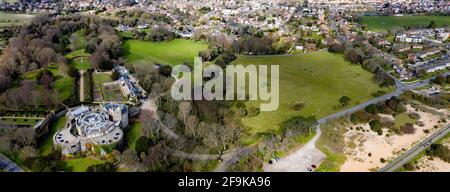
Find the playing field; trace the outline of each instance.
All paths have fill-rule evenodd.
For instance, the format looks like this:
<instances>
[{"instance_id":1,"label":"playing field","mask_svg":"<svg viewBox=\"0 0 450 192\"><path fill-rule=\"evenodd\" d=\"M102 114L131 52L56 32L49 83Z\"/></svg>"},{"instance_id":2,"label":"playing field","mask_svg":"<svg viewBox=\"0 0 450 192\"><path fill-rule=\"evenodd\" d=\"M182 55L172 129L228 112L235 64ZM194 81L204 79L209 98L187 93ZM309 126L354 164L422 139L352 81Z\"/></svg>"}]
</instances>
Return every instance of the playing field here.
<instances>
[{"instance_id":1,"label":"playing field","mask_svg":"<svg viewBox=\"0 0 450 192\"><path fill-rule=\"evenodd\" d=\"M431 21L435 21L438 26L450 25L450 16L361 16L361 23L367 25L369 30L376 32L386 31L393 27L397 27L400 26L404 27L409 26L421 26L425 27L429 25Z\"/></svg>"},{"instance_id":2,"label":"playing field","mask_svg":"<svg viewBox=\"0 0 450 192\"><path fill-rule=\"evenodd\" d=\"M171 65L176 65L181 64L186 61L193 63L194 57L198 56L198 51L204 50L208 48L208 44L204 42L197 42L189 40L181 39L175 39L168 42L153 42L138 40L129 40L125 41L124 46L126 53L126 58L129 62L134 63L155 63Z\"/></svg>"},{"instance_id":3,"label":"playing field","mask_svg":"<svg viewBox=\"0 0 450 192\"><path fill-rule=\"evenodd\" d=\"M351 101L348 107L353 106L370 99L372 93L379 90L383 90L387 92L392 91L386 88L382 89L372 81L373 74L364 70L358 65L354 65L345 61L342 56L338 54L333 54L325 51L321 51L292 56L245 57L241 56L232 63L245 65L250 64L260 65L263 64L275 64L279 65L280 89L280 104L278 110L270 112L260 112L257 116L251 117L245 117L241 120L246 126L250 127L253 133L271 130L277 130L281 122L292 116L300 115L305 116L309 116L314 115L318 118L320 118L345 109L340 106L339 99L343 96L351 97ZM248 101L246 104L247 109L251 106L260 107L258 101Z\"/></svg>"},{"instance_id":4,"label":"playing field","mask_svg":"<svg viewBox=\"0 0 450 192\"><path fill-rule=\"evenodd\" d=\"M18 14L12 13L0 12L0 27L5 26L16 25L20 25L27 24L34 16L35 15L25 14Z\"/></svg>"}]
</instances>

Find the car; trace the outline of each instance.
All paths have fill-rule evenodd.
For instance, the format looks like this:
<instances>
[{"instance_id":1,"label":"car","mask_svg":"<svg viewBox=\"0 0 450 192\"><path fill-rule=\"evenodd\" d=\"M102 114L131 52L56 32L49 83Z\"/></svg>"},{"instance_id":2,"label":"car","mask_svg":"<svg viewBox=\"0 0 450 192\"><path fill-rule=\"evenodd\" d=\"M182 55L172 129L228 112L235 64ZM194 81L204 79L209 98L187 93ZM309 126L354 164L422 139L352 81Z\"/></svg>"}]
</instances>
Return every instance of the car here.
<instances>
[{"instance_id":1,"label":"car","mask_svg":"<svg viewBox=\"0 0 450 192\"><path fill-rule=\"evenodd\" d=\"M314 170L310 167L308 167L307 170L308 172L312 172Z\"/></svg>"},{"instance_id":2,"label":"car","mask_svg":"<svg viewBox=\"0 0 450 192\"><path fill-rule=\"evenodd\" d=\"M312 163L311 168L316 169L317 167L314 163L313 165Z\"/></svg>"}]
</instances>

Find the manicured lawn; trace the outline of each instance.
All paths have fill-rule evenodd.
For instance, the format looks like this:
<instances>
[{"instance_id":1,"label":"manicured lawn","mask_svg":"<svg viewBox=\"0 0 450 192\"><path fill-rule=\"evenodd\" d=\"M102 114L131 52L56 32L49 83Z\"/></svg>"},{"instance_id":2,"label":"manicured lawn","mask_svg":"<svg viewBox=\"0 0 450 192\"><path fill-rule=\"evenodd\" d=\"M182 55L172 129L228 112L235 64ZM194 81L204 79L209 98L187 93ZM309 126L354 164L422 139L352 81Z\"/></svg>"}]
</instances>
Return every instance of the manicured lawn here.
<instances>
[{"instance_id":1,"label":"manicured lawn","mask_svg":"<svg viewBox=\"0 0 450 192\"><path fill-rule=\"evenodd\" d=\"M53 136L56 132L64 127L66 119L65 116L62 117L56 120L50 125L49 129L49 133L48 138L47 138L42 142L39 145L40 156L44 156L48 155L52 152L53 148L53 139L52 141Z\"/></svg>"},{"instance_id":2,"label":"manicured lawn","mask_svg":"<svg viewBox=\"0 0 450 192\"><path fill-rule=\"evenodd\" d=\"M71 64L76 68L79 70L86 70L90 68L91 67L89 61L88 62L88 57L91 55L83 50L75 50L77 51L73 51L65 55L65 57L72 60Z\"/></svg>"},{"instance_id":3,"label":"manicured lawn","mask_svg":"<svg viewBox=\"0 0 450 192\"><path fill-rule=\"evenodd\" d=\"M93 75L93 79L96 84L102 84L107 82L111 82L113 81L111 77L111 74L107 73L95 73L94 71Z\"/></svg>"},{"instance_id":4,"label":"manicured lawn","mask_svg":"<svg viewBox=\"0 0 450 192\"><path fill-rule=\"evenodd\" d=\"M88 167L92 165L100 164L104 163L104 161L96 159L89 157L84 157L86 158L81 158L65 160L66 164L67 162L66 166L72 168L72 171L75 172L86 172Z\"/></svg>"},{"instance_id":5,"label":"manicured lawn","mask_svg":"<svg viewBox=\"0 0 450 192\"><path fill-rule=\"evenodd\" d=\"M446 25L450 25L450 16L362 16L361 19L361 23L366 24L369 30L376 32L386 31L393 27L401 26L405 27L406 26L421 26L425 27L429 25L431 21L435 21L437 25L441 26Z\"/></svg>"},{"instance_id":6,"label":"manicured lawn","mask_svg":"<svg viewBox=\"0 0 450 192\"><path fill-rule=\"evenodd\" d=\"M27 14L20 14L1 12L0 10L0 27L4 26L17 25L21 25L29 23L34 16L35 15Z\"/></svg>"},{"instance_id":7,"label":"manicured lawn","mask_svg":"<svg viewBox=\"0 0 450 192\"><path fill-rule=\"evenodd\" d=\"M198 56L199 51L207 49L208 46L207 43L201 42L197 42L189 40L181 39L177 39L167 42L154 42L138 40L129 40L125 41L124 46L127 53L126 58L129 62L136 63L155 63L172 65L176 65L181 64L186 61L193 63L194 57Z\"/></svg>"},{"instance_id":8,"label":"manicured lawn","mask_svg":"<svg viewBox=\"0 0 450 192\"><path fill-rule=\"evenodd\" d=\"M127 137L128 147L132 149L136 148L135 147L136 140L140 137L141 125L141 123L136 121L131 124L128 131L127 132Z\"/></svg>"},{"instance_id":9,"label":"manicured lawn","mask_svg":"<svg viewBox=\"0 0 450 192\"><path fill-rule=\"evenodd\" d=\"M61 101L64 101L70 98L74 93L73 94L74 90L73 88L75 85L75 81L73 78L66 76L64 77L59 79L54 82L53 85L54 88L59 91Z\"/></svg>"},{"instance_id":10,"label":"manicured lawn","mask_svg":"<svg viewBox=\"0 0 450 192\"><path fill-rule=\"evenodd\" d=\"M250 64L260 65L265 64L278 64L280 69L280 90L279 107L277 110L269 112L261 112L256 116L242 118L242 123L250 128L251 133L263 132L271 130L277 130L280 123L292 116L309 116L313 115L319 118L335 113L344 109L339 106L339 99L343 96L347 96L351 98L350 107L371 99L371 93L380 90L388 92L392 90L385 88L381 88L372 81L373 74L364 70L358 65L354 65L345 61L341 55L329 53L325 51L321 51L291 56L247 57L241 56L232 63L237 64L241 64L245 65ZM259 101L248 101L246 104L247 109L251 106L260 107ZM296 104L301 104L305 106L299 110L293 109Z\"/></svg>"}]
</instances>

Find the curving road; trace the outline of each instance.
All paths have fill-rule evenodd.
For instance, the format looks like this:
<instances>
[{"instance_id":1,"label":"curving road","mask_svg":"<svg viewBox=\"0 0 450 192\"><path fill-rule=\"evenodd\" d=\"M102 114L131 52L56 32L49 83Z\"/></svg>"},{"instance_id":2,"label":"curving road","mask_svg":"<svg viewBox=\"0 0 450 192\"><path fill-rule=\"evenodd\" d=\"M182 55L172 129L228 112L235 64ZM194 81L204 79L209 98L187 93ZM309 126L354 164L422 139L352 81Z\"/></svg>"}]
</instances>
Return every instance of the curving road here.
<instances>
[{"instance_id":1,"label":"curving road","mask_svg":"<svg viewBox=\"0 0 450 192\"><path fill-rule=\"evenodd\" d=\"M379 172L392 172L396 170L414 158L429 147L432 144L436 142L442 138L449 133L450 133L450 124L447 124L440 130L436 132L429 137L412 148L403 154L392 161L387 165L379 170Z\"/></svg>"},{"instance_id":2,"label":"curving road","mask_svg":"<svg viewBox=\"0 0 450 192\"><path fill-rule=\"evenodd\" d=\"M366 107L371 104L375 104L389 99L394 96L398 96L406 91L410 90L427 85L432 79L436 78L434 77L415 83L407 85L403 84L403 83L395 78L394 79L396 83L396 89L395 91L370 100L350 108L330 115L322 118L318 120L319 125L316 128L316 134L305 146L298 150L282 158L277 162L273 164L268 164L264 165L264 171L275 172L307 172L308 167L312 165L318 165L324 160L325 156L315 145L317 141L321 136L320 125L325 123L330 120L337 119L349 115ZM448 71L445 75L449 75Z\"/></svg>"}]
</instances>

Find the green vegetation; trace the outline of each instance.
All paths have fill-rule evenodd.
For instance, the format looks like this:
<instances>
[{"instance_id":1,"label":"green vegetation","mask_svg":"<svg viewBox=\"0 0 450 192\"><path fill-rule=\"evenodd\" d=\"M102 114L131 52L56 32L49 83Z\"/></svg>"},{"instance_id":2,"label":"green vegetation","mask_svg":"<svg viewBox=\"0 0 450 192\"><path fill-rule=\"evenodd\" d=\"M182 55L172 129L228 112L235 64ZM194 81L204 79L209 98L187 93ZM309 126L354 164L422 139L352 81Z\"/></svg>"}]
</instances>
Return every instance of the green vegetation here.
<instances>
[{"instance_id":1,"label":"green vegetation","mask_svg":"<svg viewBox=\"0 0 450 192\"><path fill-rule=\"evenodd\" d=\"M265 64L278 64L280 69L280 98L280 105L278 110L270 112L261 112L257 115L253 117L244 117L242 120L245 125L252 128L252 132L263 132L278 129L280 123L293 116L306 116L313 115L319 118L339 111L370 99L373 92L380 90L390 92L391 90L387 88L380 88L372 79L374 75L364 70L358 65L353 65L345 61L341 55L322 51L290 56L239 57L232 63L245 65L252 64L262 65ZM352 98L347 107L342 107L338 100L343 96ZM245 103L247 109L254 107L259 108L259 101L250 101Z\"/></svg>"},{"instance_id":2,"label":"green vegetation","mask_svg":"<svg viewBox=\"0 0 450 192\"><path fill-rule=\"evenodd\" d=\"M53 136L56 132L64 127L66 118L64 116L52 122L50 126L49 127L49 132L47 137L44 141L40 143L39 148L38 147L41 156L46 156L51 154L53 150Z\"/></svg>"},{"instance_id":3,"label":"green vegetation","mask_svg":"<svg viewBox=\"0 0 450 192\"><path fill-rule=\"evenodd\" d=\"M112 82L113 81L111 77L111 74L109 73L95 73L94 71L93 75L93 79L95 84L99 84L101 85L108 82Z\"/></svg>"},{"instance_id":4,"label":"green vegetation","mask_svg":"<svg viewBox=\"0 0 450 192\"><path fill-rule=\"evenodd\" d=\"M397 27L402 26L400 27L415 26L421 26L425 27L429 25L431 21L435 21L438 26L450 25L450 18L447 16L362 16L361 19L361 23L368 26L368 30L376 32L386 31L393 27Z\"/></svg>"},{"instance_id":5,"label":"green vegetation","mask_svg":"<svg viewBox=\"0 0 450 192\"><path fill-rule=\"evenodd\" d=\"M181 39L176 39L166 42L151 42L139 40L129 40L125 41L124 45L126 52L126 58L129 62L134 63L155 63L171 65L176 65L184 63L186 61L193 64L194 57L198 56L198 52L202 50L206 50L208 47L207 43L201 42L197 42L189 40Z\"/></svg>"},{"instance_id":6,"label":"green vegetation","mask_svg":"<svg viewBox=\"0 0 450 192\"><path fill-rule=\"evenodd\" d=\"M104 161L96 159L89 157L84 157L86 158L81 158L65 160L66 164L67 167L72 168L70 169L74 172L86 172L89 167L93 165L96 165L104 163Z\"/></svg>"},{"instance_id":7,"label":"green vegetation","mask_svg":"<svg viewBox=\"0 0 450 192\"><path fill-rule=\"evenodd\" d=\"M346 158L344 154L344 149L345 145L344 134L346 132L345 125L347 122L332 122L321 126L322 135L319 139L316 144L317 148L324 152L326 156L325 160L320 164L316 171L319 172L336 172L340 171L341 165L345 163Z\"/></svg>"},{"instance_id":8,"label":"green vegetation","mask_svg":"<svg viewBox=\"0 0 450 192\"><path fill-rule=\"evenodd\" d=\"M34 16L35 15L27 14L18 14L12 13L0 12L0 27L6 26L17 25L21 25L29 23Z\"/></svg>"},{"instance_id":9,"label":"green vegetation","mask_svg":"<svg viewBox=\"0 0 450 192\"><path fill-rule=\"evenodd\" d=\"M65 57L71 60L71 63L76 69L81 70L86 70L90 68L91 67L89 62L88 57L91 55L88 53L86 53L84 49L79 50L73 51L65 55Z\"/></svg>"},{"instance_id":10,"label":"green vegetation","mask_svg":"<svg viewBox=\"0 0 450 192\"><path fill-rule=\"evenodd\" d=\"M0 118L0 122L11 123L9 124L23 125L27 125L31 126L35 124L41 120L42 119L26 118Z\"/></svg>"},{"instance_id":11,"label":"green vegetation","mask_svg":"<svg viewBox=\"0 0 450 192\"><path fill-rule=\"evenodd\" d=\"M141 125L141 123L137 121L134 121L129 127L127 133L127 139L128 147L132 149L136 148L135 147L136 142L140 135Z\"/></svg>"},{"instance_id":12,"label":"green vegetation","mask_svg":"<svg viewBox=\"0 0 450 192\"><path fill-rule=\"evenodd\" d=\"M64 77L57 80L53 83L53 87L59 92L61 101L64 101L70 98L74 93L75 80L73 78L69 77Z\"/></svg>"}]
</instances>

